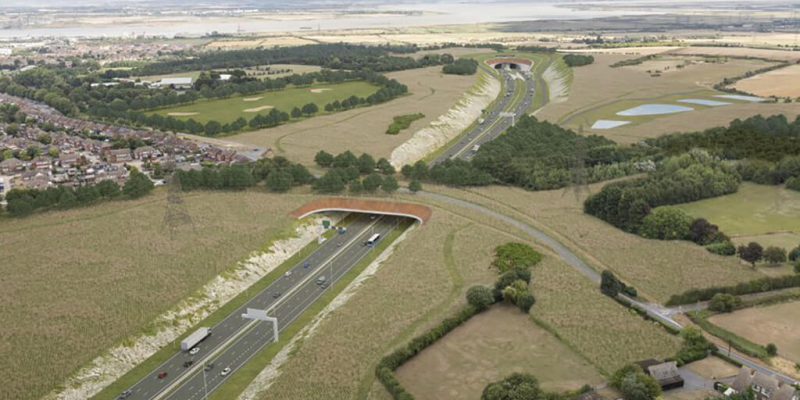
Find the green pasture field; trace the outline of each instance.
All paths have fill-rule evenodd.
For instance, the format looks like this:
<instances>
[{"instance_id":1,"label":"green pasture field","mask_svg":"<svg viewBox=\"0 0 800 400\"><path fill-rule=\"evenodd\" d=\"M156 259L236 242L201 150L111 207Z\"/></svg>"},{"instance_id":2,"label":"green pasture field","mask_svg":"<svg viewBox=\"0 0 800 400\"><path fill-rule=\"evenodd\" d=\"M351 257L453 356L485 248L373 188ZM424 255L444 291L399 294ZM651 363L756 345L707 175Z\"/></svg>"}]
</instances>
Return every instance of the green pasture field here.
<instances>
[{"instance_id":1,"label":"green pasture field","mask_svg":"<svg viewBox=\"0 0 800 400\"><path fill-rule=\"evenodd\" d=\"M730 236L737 242L736 238L758 238L758 242L763 246L774 245L785 247L792 242L791 237L797 239L792 247L800 245L800 192L791 191L779 186L758 185L750 183L743 183L737 193L710 199L685 204L677 206L685 211L693 217L702 217L719 226L721 230ZM791 236L787 241L786 235Z\"/></svg>"},{"instance_id":2,"label":"green pasture field","mask_svg":"<svg viewBox=\"0 0 800 400\"><path fill-rule=\"evenodd\" d=\"M336 100L343 100L351 96L366 97L378 91L378 86L362 81L354 81L337 84L316 84L300 87L292 87L277 91L268 91L247 95L241 95L223 99L199 101L191 104L161 109L153 111L163 116L171 116L184 120L193 119L198 122L203 123L213 120L223 123L230 123L241 117L249 120L259 114L267 115L273 107L288 113L295 107L301 108L304 104L315 103L320 109L319 114L326 114L323 106Z\"/></svg>"}]
</instances>

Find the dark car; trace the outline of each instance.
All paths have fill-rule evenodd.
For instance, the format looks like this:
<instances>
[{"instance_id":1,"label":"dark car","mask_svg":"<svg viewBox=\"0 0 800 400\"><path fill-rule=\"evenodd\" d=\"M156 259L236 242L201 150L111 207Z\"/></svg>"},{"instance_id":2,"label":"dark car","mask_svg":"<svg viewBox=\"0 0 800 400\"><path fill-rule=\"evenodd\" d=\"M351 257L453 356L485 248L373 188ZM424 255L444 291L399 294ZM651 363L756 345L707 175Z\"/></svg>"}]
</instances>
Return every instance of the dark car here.
<instances>
[{"instance_id":1,"label":"dark car","mask_svg":"<svg viewBox=\"0 0 800 400\"><path fill-rule=\"evenodd\" d=\"M278 292L277 292L273 294L273 298L275 298L276 299L280 297L282 293Z\"/></svg>"},{"instance_id":2,"label":"dark car","mask_svg":"<svg viewBox=\"0 0 800 400\"><path fill-rule=\"evenodd\" d=\"M117 400L122 400L126 399L132 395L133 394L132 390L128 389L121 393L117 398Z\"/></svg>"},{"instance_id":3,"label":"dark car","mask_svg":"<svg viewBox=\"0 0 800 400\"><path fill-rule=\"evenodd\" d=\"M205 365L204 369L205 371L209 371L214 368L214 364L213 363L209 363Z\"/></svg>"},{"instance_id":4,"label":"dark car","mask_svg":"<svg viewBox=\"0 0 800 400\"><path fill-rule=\"evenodd\" d=\"M158 374L158 379L163 379L167 377L168 373L165 371L163 371Z\"/></svg>"},{"instance_id":5,"label":"dark car","mask_svg":"<svg viewBox=\"0 0 800 400\"><path fill-rule=\"evenodd\" d=\"M188 360L183 363L183 367L186 368L190 367L195 362L192 360Z\"/></svg>"}]
</instances>

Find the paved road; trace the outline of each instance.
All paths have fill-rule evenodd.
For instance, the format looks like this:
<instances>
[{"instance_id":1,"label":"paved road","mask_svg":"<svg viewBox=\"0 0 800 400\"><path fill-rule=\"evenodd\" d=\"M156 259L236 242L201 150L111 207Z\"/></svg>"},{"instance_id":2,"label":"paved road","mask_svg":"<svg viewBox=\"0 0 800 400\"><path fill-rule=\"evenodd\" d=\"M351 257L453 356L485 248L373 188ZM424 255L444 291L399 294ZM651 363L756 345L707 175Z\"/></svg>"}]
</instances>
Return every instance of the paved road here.
<instances>
[{"instance_id":1,"label":"paved road","mask_svg":"<svg viewBox=\"0 0 800 400\"><path fill-rule=\"evenodd\" d=\"M364 243L375 232L384 237L396 227L400 219L393 217L372 217L364 215L357 218L348 228L348 232L327 241L314 253L293 267L290 274L280 278L213 328L210 336L198 345L200 352L193 356L185 352L179 352L131 388L132 394L128 399L177 399L186 400L203 398L206 390L211 393L262 348L273 341L273 327L271 323L243 319L241 315L249 308L267 309L269 315L278 318L279 330L283 330L298 317L327 290L316 284L316 280L322 275L332 285L348 272L354 265L371 251ZM232 371L224 377L219 373L227 366ZM213 362L213 368L205 374L203 366ZM160 372L167 372L167 377L162 379L157 378ZM182 365L190 359L194 364L187 368ZM307 261L310 267L305 267Z\"/></svg>"},{"instance_id":2,"label":"paved road","mask_svg":"<svg viewBox=\"0 0 800 400\"><path fill-rule=\"evenodd\" d=\"M502 113L513 113L517 119L525 114L532 104L535 93L533 89L535 85L533 76L515 70L511 71L501 70L501 75L505 82L506 91L500 93L499 100L491 110L483 115L484 122L476 126L464 134L459 141L443 152L433 163L439 163L449 159L460 158L468 160L474 156L473 146L479 146L496 138L511 126L512 118L500 114ZM486 65L480 65L485 70L491 70Z\"/></svg>"},{"instance_id":3,"label":"paved road","mask_svg":"<svg viewBox=\"0 0 800 400\"><path fill-rule=\"evenodd\" d=\"M599 291L600 274L588 265L578 256L565 246L549 235L534 227L518 220L487 208L479 204L438 193L419 191L417 195L466 208L485 215L513 226L524 232L540 243L544 244L557 254L560 258L587 278L598 285ZM632 306L644 311L647 315L679 330L683 329L682 325L671 317L675 314L673 309L667 308L659 304L639 302L621 294L621 300L630 302ZM787 384L795 384L796 382L793 378L753 361L747 357L734 350L728 356L743 365L747 366L768 376L772 376ZM684 306L684 310L701 307Z\"/></svg>"}]
</instances>

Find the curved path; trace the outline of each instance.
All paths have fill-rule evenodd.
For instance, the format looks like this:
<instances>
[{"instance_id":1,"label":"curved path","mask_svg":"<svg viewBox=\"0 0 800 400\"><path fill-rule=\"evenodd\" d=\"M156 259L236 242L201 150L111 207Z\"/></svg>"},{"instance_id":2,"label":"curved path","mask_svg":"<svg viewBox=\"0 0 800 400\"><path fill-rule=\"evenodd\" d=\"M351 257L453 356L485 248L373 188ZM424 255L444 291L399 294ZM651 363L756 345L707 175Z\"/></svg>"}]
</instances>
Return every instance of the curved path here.
<instances>
[{"instance_id":1,"label":"curved path","mask_svg":"<svg viewBox=\"0 0 800 400\"><path fill-rule=\"evenodd\" d=\"M588 265L578 256L557 240L540 230L519 220L492 210L481 205L461 199L438 193L420 191L416 195L465 208L508 224L524 232L540 243L546 246L556 253L562 260L599 286L600 280L600 274ZM677 330L682 330L683 326L671 317L679 313L674 309L667 308L659 304L647 303L640 302L620 294L619 299L644 312L650 317ZM794 379L754 361L736 351L732 351L729 355L730 358L741 364L768 376L772 376L787 384L797 384Z\"/></svg>"}]
</instances>

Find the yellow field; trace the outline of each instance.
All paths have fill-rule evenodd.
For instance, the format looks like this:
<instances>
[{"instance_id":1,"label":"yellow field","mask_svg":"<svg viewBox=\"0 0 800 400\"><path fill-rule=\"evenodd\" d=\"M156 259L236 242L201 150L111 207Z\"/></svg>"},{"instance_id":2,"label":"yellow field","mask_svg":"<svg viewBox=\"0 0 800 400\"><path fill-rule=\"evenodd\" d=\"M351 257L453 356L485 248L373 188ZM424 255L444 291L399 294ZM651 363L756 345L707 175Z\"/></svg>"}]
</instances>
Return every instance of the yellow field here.
<instances>
[{"instance_id":1,"label":"yellow field","mask_svg":"<svg viewBox=\"0 0 800 400\"><path fill-rule=\"evenodd\" d=\"M800 331L800 302L789 302L763 307L756 307L740 310L733 313L715 315L709 319L712 323L750 340L755 343L762 345L773 343L777 346L779 355L792 361L800 363L800 342L796 333Z\"/></svg>"},{"instance_id":2,"label":"yellow field","mask_svg":"<svg viewBox=\"0 0 800 400\"><path fill-rule=\"evenodd\" d=\"M386 75L407 85L411 94L380 105L340 112L330 115L322 115L306 120L273 128L243 133L226 138L226 140L249 145L272 148L275 153L306 164L313 164L313 156L322 149L334 154L349 150L355 153L368 152L377 158L388 157L393 149L408 139L417 130L425 126L452 107L476 81L476 76L443 75L439 66L429 68L391 73ZM423 112L427 117L416 121L409 128L396 135L385 135L386 127L391 123L394 116Z\"/></svg>"},{"instance_id":3,"label":"yellow field","mask_svg":"<svg viewBox=\"0 0 800 400\"><path fill-rule=\"evenodd\" d=\"M604 381L592 365L583 359L545 330L535 325L528 316L513 306L499 305L474 317L425 350L398 369L397 375L403 385L418 399L479 399L483 388L490 383L501 379L515 372L530 373L537 377L545 390L558 392L578 389L585 384L596 385Z\"/></svg>"},{"instance_id":4,"label":"yellow field","mask_svg":"<svg viewBox=\"0 0 800 400\"><path fill-rule=\"evenodd\" d=\"M720 63L695 63L658 77L651 77L647 70L658 69L653 66L638 66L610 68L609 65L621 60L638 57L633 55L596 54L594 64L575 69L568 101L549 104L538 113L536 117L554 122L575 130L583 129L585 133L599 134L622 143L634 143L668 133L694 131L727 124L735 118L743 119L756 114L770 115L783 112L790 120L800 113L800 104L757 104L740 102L720 107L693 106L695 111L655 117L642 117L628 118L618 117L615 113L634 106L650 103L663 103L678 104L675 100L688 98L713 99L713 95L721 94L712 90L713 85L728 77L736 76L771 64L758 60L729 59ZM590 130L591 126L599 119L630 120L635 122L629 125L607 130ZM667 58L679 61L684 58L671 56L678 50L673 50ZM696 60L696 57L686 57L687 60Z\"/></svg>"},{"instance_id":5,"label":"yellow field","mask_svg":"<svg viewBox=\"0 0 800 400\"><path fill-rule=\"evenodd\" d=\"M734 86L735 89L759 96L769 97L770 96L795 98L800 96L800 65L792 65L790 66L754 76L737 82Z\"/></svg>"},{"instance_id":6,"label":"yellow field","mask_svg":"<svg viewBox=\"0 0 800 400\"><path fill-rule=\"evenodd\" d=\"M115 201L88 208L41 214L22 219L3 219L0 223L0 252L3 256L0 285L0 338L0 365L9 366L0 385L0 398L27 399L39 398L62 382L73 372L109 348L130 336L143 332L154 319L216 276L278 236L288 234L294 223L287 214L307 197L292 195L275 195L253 192L225 193L194 193L185 195L185 206L193 224L176 224L174 230L165 225L166 192L158 191L152 195L136 201Z\"/></svg>"}]
</instances>

